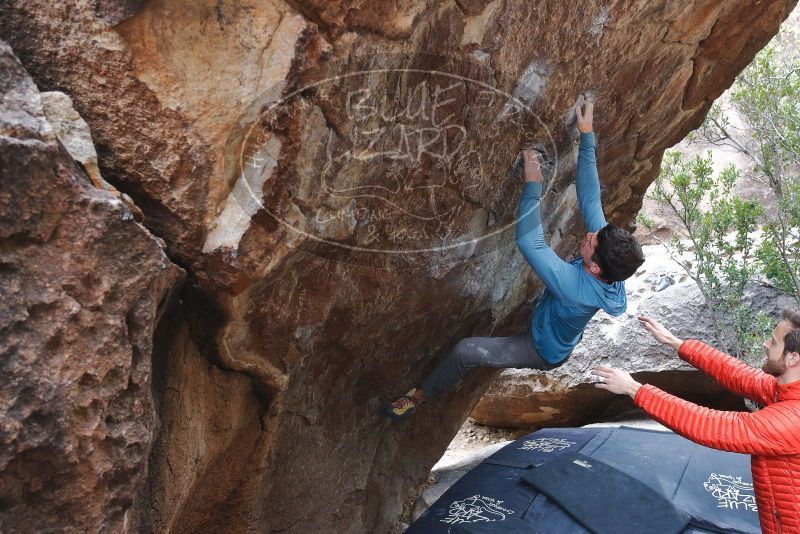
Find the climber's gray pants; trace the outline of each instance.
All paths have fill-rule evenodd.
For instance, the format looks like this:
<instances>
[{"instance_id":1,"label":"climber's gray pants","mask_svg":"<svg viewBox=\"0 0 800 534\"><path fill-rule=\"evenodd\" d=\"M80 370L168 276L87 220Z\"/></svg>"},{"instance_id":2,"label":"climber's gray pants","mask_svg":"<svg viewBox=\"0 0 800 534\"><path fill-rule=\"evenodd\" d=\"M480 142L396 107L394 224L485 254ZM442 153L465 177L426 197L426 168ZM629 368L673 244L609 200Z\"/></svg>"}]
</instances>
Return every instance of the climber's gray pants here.
<instances>
[{"instance_id":1,"label":"climber's gray pants","mask_svg":"<svg viewBox=\"0 0 800 534\"><path fill-rule=\"evenodd\" d=\"M565 360L556 364L549 363L540 356L533 343L530 330L526 330L516 335L505 337L476 337L464 338L451 348L446 357L422 383L421 388L426 397L441 393L460 382L467 370L476 367L509 368L530 368L542 370L551 370L563 364Z\"/></svg>"}]
</instances>

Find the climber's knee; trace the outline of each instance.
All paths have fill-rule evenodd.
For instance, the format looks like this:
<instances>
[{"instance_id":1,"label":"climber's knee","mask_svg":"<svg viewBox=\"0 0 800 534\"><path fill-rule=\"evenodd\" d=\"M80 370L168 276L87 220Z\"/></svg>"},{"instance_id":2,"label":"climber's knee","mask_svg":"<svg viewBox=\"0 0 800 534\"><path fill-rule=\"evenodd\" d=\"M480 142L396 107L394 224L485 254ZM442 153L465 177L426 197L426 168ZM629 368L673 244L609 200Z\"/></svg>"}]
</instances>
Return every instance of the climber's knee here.
<instances>
[{"instance_id":1,"label":"climber's knee","mask_svg":"<svg viewBox=\"0 0 800 534\"><path fill-rule=\"evenodd\" d=\"M455 346L453 350L455 351L459 367L461 369L465 370L480 366L485 363L483 356L489 353L469 338L466 338L459 341Z\"/></svg>"}]
</instances>

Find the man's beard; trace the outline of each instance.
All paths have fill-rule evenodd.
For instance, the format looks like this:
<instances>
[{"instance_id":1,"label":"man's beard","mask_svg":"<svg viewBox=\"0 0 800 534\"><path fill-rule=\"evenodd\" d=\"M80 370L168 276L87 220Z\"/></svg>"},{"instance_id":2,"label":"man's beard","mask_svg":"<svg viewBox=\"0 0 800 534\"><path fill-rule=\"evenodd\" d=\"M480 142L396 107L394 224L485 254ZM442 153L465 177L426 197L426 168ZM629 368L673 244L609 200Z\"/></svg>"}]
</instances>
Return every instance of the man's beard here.
<instances>
[{"instance_id":1,"label":"man's beard","mask_svg":"<svg viewBox=\"0 0 800 534\"><path fill-rule=\"evenodd\" d=\"M788 369L785 359L785 355L778 361L774 361L767 359L762 367L762 371L773 376L778 377L785 373Z\"/></svg>"}]
</instances>

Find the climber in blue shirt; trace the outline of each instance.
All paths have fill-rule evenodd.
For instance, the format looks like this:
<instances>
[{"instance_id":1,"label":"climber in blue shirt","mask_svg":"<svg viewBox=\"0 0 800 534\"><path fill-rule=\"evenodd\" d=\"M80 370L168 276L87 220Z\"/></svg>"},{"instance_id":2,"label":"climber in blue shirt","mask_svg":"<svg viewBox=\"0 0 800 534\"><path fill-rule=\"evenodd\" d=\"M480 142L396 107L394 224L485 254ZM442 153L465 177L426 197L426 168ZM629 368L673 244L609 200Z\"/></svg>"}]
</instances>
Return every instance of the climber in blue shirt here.
<instances>
[{"instance_id":1,"label":"climber in blue shirt","mask_svg":"<svg viewBox=\"0 0 800 534\"><path fill-rule=\"evenodd\" d=\"M524 173L525 182L519 206L519 216L516 227L516 242L523 256L546 286L533 313L530 328L514 336L502 337L473 337L462 339L451 349L446 357L420 385L386 406L383 411L392 419L401 419L413 413L419 403L450 388L460 381L468 369L476 367L553 369L563 364L582 337L584 329L594 314L601 309L614 316L622 314L626 309L625 280L634 274L644 261L642 249L634 237L624 229L608 224L603 213L595 154L595 137L592 129L593 104L587 100L576 106L576 120L580 135L576 187L579 206L588 231L580 244L579 257L566 263L546 244L541 224L540 205L543 178L536 155L530 150L523 151Z\"/></svg>"}]
</instances>

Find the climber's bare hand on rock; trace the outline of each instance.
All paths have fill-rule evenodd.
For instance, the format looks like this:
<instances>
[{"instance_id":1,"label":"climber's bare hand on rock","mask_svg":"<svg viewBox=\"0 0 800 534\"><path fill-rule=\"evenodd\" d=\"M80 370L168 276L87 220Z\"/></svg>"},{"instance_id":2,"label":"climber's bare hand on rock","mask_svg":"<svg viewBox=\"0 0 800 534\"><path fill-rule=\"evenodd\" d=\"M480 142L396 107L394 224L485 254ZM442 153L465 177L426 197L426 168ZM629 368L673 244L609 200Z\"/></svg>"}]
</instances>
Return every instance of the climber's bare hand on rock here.
<instances>
[{"instance_id":1,"label":"climber's bare hand on rock","mask_svg":"<svg viewBox=\"0 0 800 534\"><path fill-rule=\"evenodd\" d=\"M524 177L526 182L543 183L543 178L537 153L532 150L523 150L522 153L524 165Z\"/></svg>"},{"instance_id":2,"label":"climber's bare hand on rock","mask_svg":"<svg viewBox=\"0 0 800 534\"><path fill-rule=\"evenodd\" d=\"M575 109L577 126L581 133L585 133L592 132L593 128L593 102L585 98L581 98Z\"/></svg>"}]
</instances>

